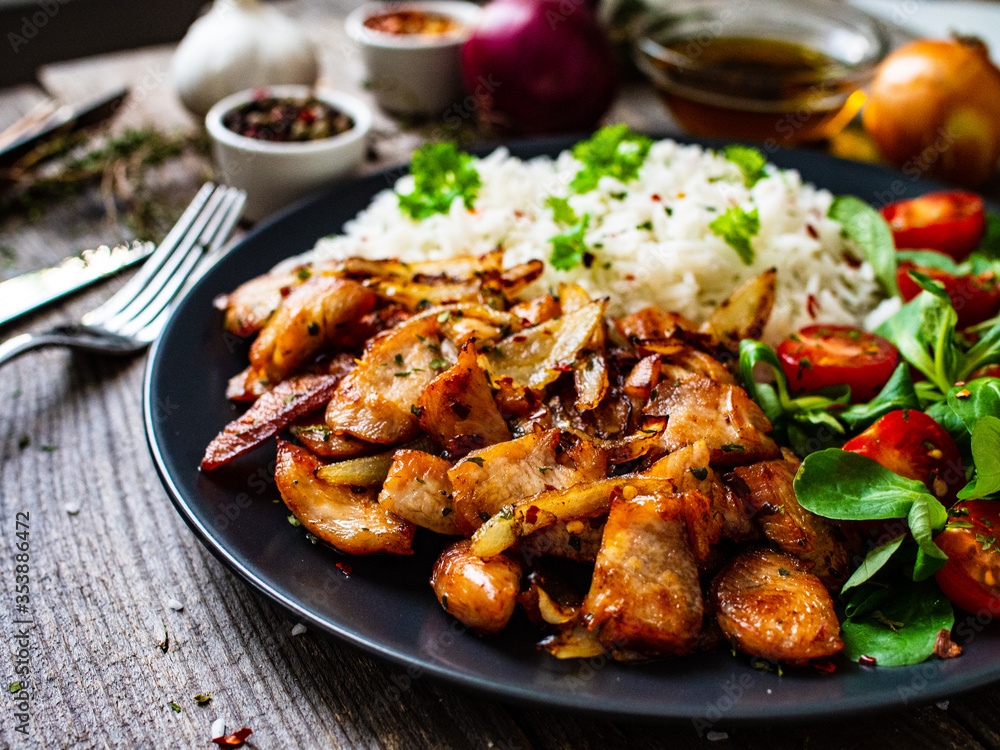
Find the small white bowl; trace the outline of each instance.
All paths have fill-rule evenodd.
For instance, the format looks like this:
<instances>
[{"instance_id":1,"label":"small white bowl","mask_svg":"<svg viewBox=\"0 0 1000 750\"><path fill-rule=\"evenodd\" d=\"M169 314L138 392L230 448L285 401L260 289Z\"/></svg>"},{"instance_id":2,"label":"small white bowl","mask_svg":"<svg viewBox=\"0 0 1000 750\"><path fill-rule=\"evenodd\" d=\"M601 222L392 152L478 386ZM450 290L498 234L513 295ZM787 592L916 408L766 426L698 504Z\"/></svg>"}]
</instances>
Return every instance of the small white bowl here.
<instances>
[{"instance_id":1,"label":"small white bowl","mask_svg":"<svg viewBox=\"0 0 1000 750\"><path fill-rule=\"evenodd\" d=\"M465 95L461 74L460 48L469 37L481 11L477 5L459 0L418 0L414 2L367 3L347 16L345 26L348 36L360 46L367 73L367 83L380 107L388 111L403 114L438 115ZM438 35L392 34L365 27L366 19L383 14L407 11L421 11L446 16L460 22L461 28L451 33Z\"/></svg>"},{"instance_id":2,"label":"small white bowl","mask_svg":"<svg viewBox=\"0 0 1000 750\"><path fill-rule=\"evenodd\" d=\"M256 221L346 174L360 163L365 155L367 134L372 125L372 113L368 106L356 98L338 91L301 85L285 85L249 89L229 96L216 103L207 114L205 123L212 142L213 155L223 182L247 191L246 218ZM300 98L314 96L351 117L354 123L350 130L332 137L300 142L275 142L246 137L229 129L222 123L225 113L258 97L262 92L264 96Z\"/></svg>"}]
</instances>

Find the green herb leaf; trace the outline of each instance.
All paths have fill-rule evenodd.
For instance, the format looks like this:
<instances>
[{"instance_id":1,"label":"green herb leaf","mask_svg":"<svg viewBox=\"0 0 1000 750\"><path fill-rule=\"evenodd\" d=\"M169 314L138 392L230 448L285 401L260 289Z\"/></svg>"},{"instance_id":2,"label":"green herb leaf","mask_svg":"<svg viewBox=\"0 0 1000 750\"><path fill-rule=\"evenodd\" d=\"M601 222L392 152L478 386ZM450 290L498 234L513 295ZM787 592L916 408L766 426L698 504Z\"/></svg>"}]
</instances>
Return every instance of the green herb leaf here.
<instances>
[{"instance_id":1,"label":"green herb leaf","mask_svg":"<svg viewBox=\"0 0 1000 750\"><path fill-rule=\"evenodd\" d=\"M15 693L19 692L22 688L22 683L19 681L14 681L9 684L9 693Z\"/></svg>"},{"instance_id":2,"label":"green herb leaf","mask_svg":"<svg viewBox=\"0 0 1000 750\"><path fill-rule=\"evenodd\" d=\"M722 238L728 245L732 247L745 265L751 265L754 260L754 251L751 244L751 239L759 232L760 224L757 208L749 212L744 211L740 206L730 208L711 222L709 226L713 233Z\"/></svg>"},{"instance_id":3,"label":"green herb leaf","mask_svg":"<svg viewBox=\"0 0 1000 750\"><path fill-rule=\"evenodd\" d=\"M976 422L971 434L971 449L975 467L975 478L958 493L959 499L972 499L985 498L1000 493L1000 418L993 416L983 416Z\"/></svg>"},{"instance_id":4,"label":"green herb leaf","mask_svg":"<svg viewBox=\"0 0 1000 750\"><path fill-rule=\"evenodd\" d=\"M589 224L590 214L584 216L582 220L562 234L550 238L553 248L550 257L550 263L556 270L568 271L582 263L587 249L584 239L584 235Z\"/></svg>"},{"instance_id":5,"label":"green herb leaf","mask_svg":"<svg viewBox=\"0 0 1000 750\"><path fill-rule=\"evenodd\" d=\"M870 550L860 565L842 587L842 592L855 587L868 580L880 570L888 561L906 537L905 533L900 535Z\"/></svg>"},{"instance_id":6,"label":"green herb leaf","mask_svg":"<svg viewBox=\"0 0 1000 750\"><path fill-rule=\"evenodd\" d=\"M907 517L911 533L919 548L913 572L913 579L918 581L927 579L943 566L948 557L933 541L934 534L942 529L947 521L947 510L938 500L928 493L914 500Z\"/></svg>"},{"instance_id":7,"label":"green herb leaf","mask_svg":"<svg viewBox=\"0 0 1000 750\"><path fill-rule=\"evenodd\" d=\"M954 624L954 613L951 605L933 581L908 582L904 580L887 588L869 582L855 589L847 608L848 616L842 624L841 634L845 643L844 655L854 661L865 655L875 657L879 666L897 666L920 663L933 654L938 632L943 629L950 630Z\"/></svg>"},{"instance_id":8,"label":"green herb leaf","mask_svg":"<svg viewBox=\"0 0 1000 750\"><path fill-rule=\"evenodd\" d=\"M181 708L176 702L172 701L167 705L171 708L170 709L177 713L181 713Z\"/></svg>"},{"instance_id":9,"label":"green herb leaf","mask_svg":"<svg viewBox=\"0 0 1000 750\"><path fill-rule=\"evenodd\" d=\"M856 244L875 271L875 275L889 294L896 295L898 291L896 276L896 252L891 230L878 211L859 198L852 196L840 196L834 199L828 212L828 216L839 222L846 236Z\"/></svg>"},{"instance_id":10,"label":"green herb leaf","mask_svg":"<svg viewBox=\"0 0 1000 750\"><path fill-rule=\"evenodd\" d=\"M414 190L410 193L399 196L400 209L414 219L422 219L437 213L447 213L456 198L461 198L467 209L472 209L481 184L480 176L473 165L474 159L470 154L458 151L453 143L432 143L424 146L415 153L411 162L410 171L414 178Z\"/></svg>"},{"instance_id":11,"label":"green herb leaf","mask_svg":"<svg viewBox=\"0 0 1000 750\"><path fill-rule=\"evenodd\" d=\"M444 369L448 367L448 361L440 357L438 357L433 359L428 363L428 367L435 370Z\"/></svg>"},{"instance_id":12,"label":"green herb leaf","mask_svg":"<svg viewBox=\"0 0 1000 750\"><path fill-rule=\"evenodd\" d=\"M572 148L572 154L583 165L569 186L574 192L581 193L593 190L602 176L610 176L624 183L636 178L652 144L651 139L630 130L627 125L620 124L599 129L589 140L579 142Z\"/></svg>"},{"instance_id":13,"label":"green herb leaf","mask_svg":"<svg viewBox=\"0 0 1000 750\"><path fill-rule=\"evenodd\" d=\"M990 211L986 211L986 230L977 252L987 258L995 260L1000 258L1000 215Z\"/></svg>"},{"instance_id":14,"label":"green herb leaf","mask_svg":"<svg viewBox=\"0 0 1000 750\"><path fill-rule=\"evenodd\" d=\"M484 459L480 457L470 457L465 459L466 462L470 462L480 467L484 467Z\"/></svg>"},{"instance_id":15,"label":"green herb leaf","mask_svg":"<svg viewBox=\"0 0 1000 750\"><path fill-rule=\"evenodd\" d=\"M295 527L301 526L301 522L293 515L289 515L287 518L289 524Z\"/></svg>"},{"instance_id":16,"label":"green herb leaf","mask_svg":"<svg viewBox=\"0 0 1000 750\"><path fill-rule=\"evenodd\" d=\"M553 210L553 217L556 222L568 225L576 224L579 220L575 212L569 204L568 199L555 196L549 196L544 204Z\"/></svg>"},{"instance_id":17,"label":"green herb leaf","mask_svg":"<svg viewBox=\"0 0 1000 750\"><path fill-rule=\"evenodd\" d=\"M192 699L199 705L204 705L211 701L212 697L210 694L197 693Z\"/></svg>"},{"instance_id":18,"label":"green herb leaf","mask_svg":"<svg viewBox=\"0 0 1000 750\"><path fill-rule=\"evenodd\" d=\"M724 147L724 154L726 159L738 165L743 172L746 186L751 187L766 175L764 169L767 161L763 154L756 148L734 144Z\"/></svg>"},{"instance_id":19,"label":"green herb leaf","mask_svg":"<svg viewBox=\"0 0 1000 750\"><path fill-rule=\"evenodd\" d=\"M905 250L896 252L897 261L908 261L913 263L918 266L939 269L953 275L962 275L958 264L949 256L939 252L933 251Z\"/></svg>"}]
</instances>

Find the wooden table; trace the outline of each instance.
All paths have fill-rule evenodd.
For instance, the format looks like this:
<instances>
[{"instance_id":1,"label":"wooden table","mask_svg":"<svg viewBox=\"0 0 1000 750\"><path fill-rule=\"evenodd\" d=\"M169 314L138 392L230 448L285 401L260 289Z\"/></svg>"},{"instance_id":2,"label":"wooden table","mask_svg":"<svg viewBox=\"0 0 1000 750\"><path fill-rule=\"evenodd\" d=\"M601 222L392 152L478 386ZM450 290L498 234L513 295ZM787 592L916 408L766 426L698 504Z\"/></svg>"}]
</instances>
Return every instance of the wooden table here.
<instances>
[{"instance_id":1,"label":"wooden table","mask_svg":"<svg viewBox=\"0 0 1000 750\"><path fill-rule=\"evenodd\" d=\"M293 621L231 574L200 545L169 503L147 454L140 405L144 358L112 360L49 349L31 354L3 368L0 392L0 570L6 578L0 637L13 654L2 662L4 687L16 679L18 619L28 619L30 720L27 738L15 730L18 693L3 700L0 747L79 748L208 747L213 720L224 716L229 732L246 725L255 730L248 747L420 748L433 747L522 749L697 747L713 738L712 747L773 748L1000 748L1000 688L985 689L934 705L909 708L893 714L798 726L733 728L721 725L706 739L690 723L669 727L600 720L587 715L507 704L426 678L410 679L406 672L317 632L292 635ZM116 123L191 126L165 81L170 48L158 48L49 67L41 77L51 91L72 101L126 81L140 91ZM117 238L101 216L100 203L92 196L51 211L39 223L7 222L0 243L7 249L5 275L41 268L75 251ZM340 23L319 3L298 2L288 9L304 18L324 50L324 78L341 88L359 89L360 61L347 45ZM673 126L646 87L629 87L609 117L661 132ZM0 332L4 337L74 319L107 297L120 278ZM401 161L420 138L380 115L378 157L368 170ZM15 612L16 519L29 517L30 597L27 616ZM12 121L42 97L37 87L0 91L0 126ZM181 195L191 195L201 179L196 164L183 164L161 178ZM212 694L207 706L193 702L197 693Z\"/></svg>"}]
</instances>

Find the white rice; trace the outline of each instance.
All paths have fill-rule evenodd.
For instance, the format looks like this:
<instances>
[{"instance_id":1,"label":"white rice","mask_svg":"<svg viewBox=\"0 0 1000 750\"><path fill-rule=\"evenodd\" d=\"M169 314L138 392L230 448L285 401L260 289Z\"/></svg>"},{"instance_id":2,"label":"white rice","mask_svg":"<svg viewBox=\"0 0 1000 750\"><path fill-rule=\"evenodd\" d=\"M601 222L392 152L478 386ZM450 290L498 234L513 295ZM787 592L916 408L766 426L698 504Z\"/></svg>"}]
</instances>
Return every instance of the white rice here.
<instances>
[{"instance_id":1,"label":"white rice","mask_svg":"<svg viewBox=\"0 0 1000 750\"><path fill-rule=\"evenodd\" d=\"M581 167L568 151L553 159L522 161L501 148L475 163L483 184L471 212L457 199L449 212L414 221L399 210L396 194L389 189L376 196L370 206L347 224L343 235L321 239L312 254L319 259L355 256L413 261L485 253L502 245L507 266L537 258L546 261L545 275L525 294L536 294L563 281L578 283L593 296L610 295L612 315L626 314L653 304L702 322L739 284L773 266L777 268L776 304L764 338L772 344L810 323L861 325L865 315L877 306L881 296L870 265L845 263L845 254L858 255L841 234L841 225L826 216L833 195L803 182L797 172L768 165L766 177L747 189L741 169L718 153L666 140L653 144L636 180L626 184L604 176L594 191L572 195L568 185ZM547 263L552 250L550 239L568 229L555 221L546 201L549 196L567 197L577 215L591 214L585 241L594 258L588 269L582 265L569 271L557 271ZM761 231L751 240L756 259L749 266L708 226L718 215L737 205L748 211L758 209ZM412 191L412 177L406 176L394 186L400 194Z\"/></svg>"}]
</instances>

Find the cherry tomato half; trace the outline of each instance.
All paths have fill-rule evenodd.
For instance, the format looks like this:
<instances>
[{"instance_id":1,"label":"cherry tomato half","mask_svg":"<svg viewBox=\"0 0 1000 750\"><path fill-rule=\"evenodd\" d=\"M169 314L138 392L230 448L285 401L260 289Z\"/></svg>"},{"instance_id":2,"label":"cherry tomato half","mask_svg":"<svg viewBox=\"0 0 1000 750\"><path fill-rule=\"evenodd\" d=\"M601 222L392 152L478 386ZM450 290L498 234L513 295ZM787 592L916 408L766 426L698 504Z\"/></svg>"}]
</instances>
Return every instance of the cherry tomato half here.
<instances>
[{"instance_id":1,"label":"cherry tomato half","mask_svg":"<svg viewBox=\"0 0 1000 750\"><path fill-rule=\"evenodd\" d=\"M947 565L935 574L935 578L943 593L954 604L972 613L987 610L994 616L1000 613L1000 553L997 536L1000 531L1000 502L993 500L971 500L958 503L953 510L963 512L935 538L935 542L948 556Z\"/></svg>"},{"instance_id":2,"label":"cherry tomato half","mask_svg":"<svg viewBox=\"0 0 1000 750\"><path fill-rule=\"evenodd\" d=\"M903 301L908 301L917 296L922 290L915 280L909 275L909 270L914 269L942 283L945 291L950 298L958 316L957 328L961 329L975 324L992 317L1000 310L1000 282L993 271L989 271L975 275L954 276L940 269L916 265L908 261L904 261L897 266L897 281Z\"/></svg>"},{"instance_id":3,"label":"cherry tomato half","mask_svg":"<svg viewBox=\"0 0 1000 750\"><path fill-rule=\"evenodd\" d=\"M777 353L791 390L796 393L811 391L831 385L848 384L851 388L851 399L856 403L866 402L873 398L891 377L899 358L898 350L889 340L853 327L824 325L814 325L804 328L778 345Z\"/></svg>"},{"instance_id":4,"label":"cherry tomato half","mask_svg":"<svg viewBox=\"0 0 1000 750\"><path fill-rule=\"evenodd\" d=\"M957 191L932 193L914 199L896 202L885 206L880 212L892 228L896 249L933 249L947 254L960 262L977 248L986 231L986 219L982 199L975 194Z\"/></svg>"},{"instance_id":5,"label":"cherry tomato half","mask_svg":"<svg viewBox=\"0 0 1000 750\"><path fill-rule=\"evenodd\" d=\"M954 440L934 419L922 412L914 410L898 410L885 415L864 431L844 444L843 449L867 456L899 475L925 483L937 498L953 500L957 491L966 484L964 464Z\"/></svg>"}]
</instances>

